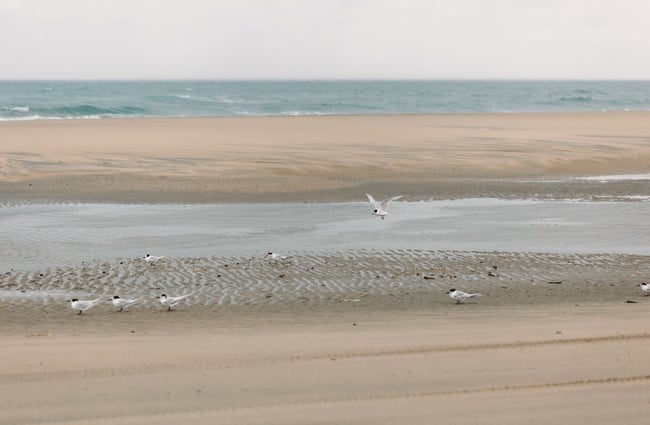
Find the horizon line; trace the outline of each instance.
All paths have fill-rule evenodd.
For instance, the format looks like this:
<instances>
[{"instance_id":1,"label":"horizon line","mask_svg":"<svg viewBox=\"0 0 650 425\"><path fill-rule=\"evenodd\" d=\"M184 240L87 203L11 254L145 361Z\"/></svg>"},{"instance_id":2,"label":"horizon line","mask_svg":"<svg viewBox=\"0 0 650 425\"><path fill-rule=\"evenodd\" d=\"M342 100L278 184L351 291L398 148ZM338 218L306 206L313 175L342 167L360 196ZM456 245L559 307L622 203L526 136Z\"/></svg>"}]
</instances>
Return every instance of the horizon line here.
<instances>
[{"instance_id":1,"label":"horizon line","mask_svg":"<svg viewBox=\"0 0 650 425\"><path fill-rule=\"evenodd\" d=\"M76 81L97 82L113 82L117 81L126 82L152 82L189 81L224 82L294 82L298 81L307 82L325 82L336 81L343 82L347 81L352 82L366 82L393 81L397 82L438 81L469 82L475 81L490 82L524 82L528 81L551 82L559 82L563 81L570 82L646 82L650 81L650 78L413 78L159 78L155 77L149 78L0 78L0 82L26 82L51 81L60 82Z\"/></svg>"}]
</instances>

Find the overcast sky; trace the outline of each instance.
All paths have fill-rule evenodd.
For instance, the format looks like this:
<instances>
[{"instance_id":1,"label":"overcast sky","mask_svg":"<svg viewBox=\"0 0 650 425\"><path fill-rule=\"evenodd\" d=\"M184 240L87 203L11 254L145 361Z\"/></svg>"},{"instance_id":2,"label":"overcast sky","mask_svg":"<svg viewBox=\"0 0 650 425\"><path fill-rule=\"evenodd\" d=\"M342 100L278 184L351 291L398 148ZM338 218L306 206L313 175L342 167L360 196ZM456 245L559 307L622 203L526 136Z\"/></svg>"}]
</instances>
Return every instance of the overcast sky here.
<instances>
[{"instance_id":1,"label":"overcast sky","mask_svg":"<svg viewBox=\"0 0 650 425\"><path fill-rule=\"evenodd\" d=\"M401 78L505 79L516 78L581 79L650 79L650 0L214 0L0 0L0 79L157 79L174 78L228 79Z\"/></svg>"}]
</instances>

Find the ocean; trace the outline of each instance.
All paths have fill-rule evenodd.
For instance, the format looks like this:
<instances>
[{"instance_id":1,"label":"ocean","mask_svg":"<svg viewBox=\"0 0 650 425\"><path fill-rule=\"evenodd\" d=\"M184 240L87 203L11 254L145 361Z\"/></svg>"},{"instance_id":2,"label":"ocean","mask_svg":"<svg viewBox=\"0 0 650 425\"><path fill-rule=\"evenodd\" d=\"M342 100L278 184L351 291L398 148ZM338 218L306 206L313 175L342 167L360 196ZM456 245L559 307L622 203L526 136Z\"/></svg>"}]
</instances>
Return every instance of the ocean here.
<instances>
[{"instance_id":1,"label":"ocean","mask_svg":"<svg viewBox=\"0 0 650 425\"><path fill-rule=\"evenodd\" d=\"M650 81L392 81L0 81L0 120L81 119L148 117L274 116L378 114L478 113L596 111L650 110Z\"/></svg>"}]
</instances>

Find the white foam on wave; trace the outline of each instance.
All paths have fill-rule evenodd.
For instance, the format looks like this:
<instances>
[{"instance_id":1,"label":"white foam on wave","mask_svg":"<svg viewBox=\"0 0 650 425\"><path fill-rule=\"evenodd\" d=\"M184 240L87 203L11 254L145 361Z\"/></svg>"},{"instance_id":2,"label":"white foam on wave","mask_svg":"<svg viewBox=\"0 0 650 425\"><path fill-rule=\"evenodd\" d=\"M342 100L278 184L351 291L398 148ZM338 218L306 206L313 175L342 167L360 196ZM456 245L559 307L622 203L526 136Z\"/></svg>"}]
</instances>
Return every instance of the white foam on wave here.
<instances>
[{"instance_id":1,"label":"white foam on wave","mask_svg":"<svg viewBox=\"0 0 650 425\"><path fill-rule=\"evenodd\" d=\"M38 115L28 115L30 116L10 117L0 117L0 121L21 121L42 120L61 120L66 118L60 117L46 117Z\"/></svg>"},{"instance_id":2,"label":"white foam on wave","mask_svg":"<svg viewBox=\"0 0 650 425\"><path fill-rule=\"evenodd\" d=\"M112 115L107 115L103 116L97 115L71 116L49 116L33 115L17 117L0 117L0 122L5 121L22 121L45 120L91 120L107 118L130 118L135 116L131 116L120 114L114 114Z\"/></svg>"},{"instance_id":3,"label":"white foam on wave","mask_svg":"<svg viewBox=\"0 0 650 425\"><path fill-rule=\"evenodd\" d=\"M291 111L285 111L280 114L281 115L294 116L320 116L335 115L334 113L330 113L315 111L299 111L293 110Z\"/></svg>"}]
</instances>

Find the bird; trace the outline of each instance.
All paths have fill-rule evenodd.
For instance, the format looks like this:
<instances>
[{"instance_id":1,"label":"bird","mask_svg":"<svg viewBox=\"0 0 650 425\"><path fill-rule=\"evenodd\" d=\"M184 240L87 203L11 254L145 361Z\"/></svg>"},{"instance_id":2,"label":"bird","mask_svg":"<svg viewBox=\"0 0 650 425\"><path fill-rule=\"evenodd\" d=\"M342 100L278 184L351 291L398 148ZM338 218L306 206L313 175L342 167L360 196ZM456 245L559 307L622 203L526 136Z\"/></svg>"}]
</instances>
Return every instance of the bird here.
<instances>
[{"instance_id":1,"label":"bird","mask_svg":"<svg viewBox=\"0 0 650 425\"><path fill-rule=\"evenodd\" d=\"M369 201L373 208L372 215L380 216L383 221L388 214L387 207L388 209L388 204L392 201L402 198L402 196L395 196L385 200L379 202L374 199L372 195L366 193Z\"/></svg>"},{"instance_id":2,"label":"bird","mask_svg":"<svg viewBox=\"0 0 650 425\"><path fill-rule=\"evenodd\" d=\"M193 294L188 294L180 296L174 297L169 297L165 294L164 293L160 295L159 299L160 303L168 307L168 311L171 311L179 302L188 297L192 295Z\"/></svg>"},{"instance_id":3,"label":"bird","mask_svg":"<svg viewBox=\"0 0 650 425\"><path fill-rule=\"evenodd\" d=\"M645 296L650 296L650 284L644 282L639 285L641 289L645 294Z\"/></svg>"},{"instance_id":4,"label":"bird","mask_svg":"<svg viewBox=\"0 0 650 425\"><path fill-rule=\"evenodd\" d=\"M278 253L271 252L267 252L264 257L264 258L268 258L276 262L288 259L292 257L290 257L278 254Z\"/></svg>"},{"instance_id":5,"label":"bird","mask_svg":"<svg viewBox=\"0 0 650 425\"><path fill-rule=\"evenodd\" d=\"M116 295L109 301L112 301L113 305L118 308L121 313L125 307L126 308L133 304L137 303L140 299L124 299Z\"/></svg>"},{"instance_id":6,"label":"bird","mask_svg":"<svg viewBox=\"0 0 650 425\"><path fill-rule=\"evenodd\" d=\"M72 298L74 299L69 300L71 308L78 311L78 314L82 314L82 312L94 306L100 302L102 298L98 298L94 300L80 300L76 298Z\"/></svg>"},{"instance_id":7,"label":"bird","mask_svg":"<svg viewBox=\"0 0 650 425\"><path fill-rule=\"evenodd\" d=\"M158 261L165 257L165 255L159 256L155 256L148 254L144 257L146 262L151 265L155 265Z\"/></svg>"},{"instance_id":8,"label":"bird","mask_svg":"<svg viewBox=\"0 0 650 425\"><path fill-rule=\"evenodd\" d=\"M468 299L471 298L475 297L480 296L480 294L472 293L466 293L460 290L459 290L452 288L446 293L450 296L449 297L456 301L456 304L459 304Z\"/></svg>"}]
</instances>

